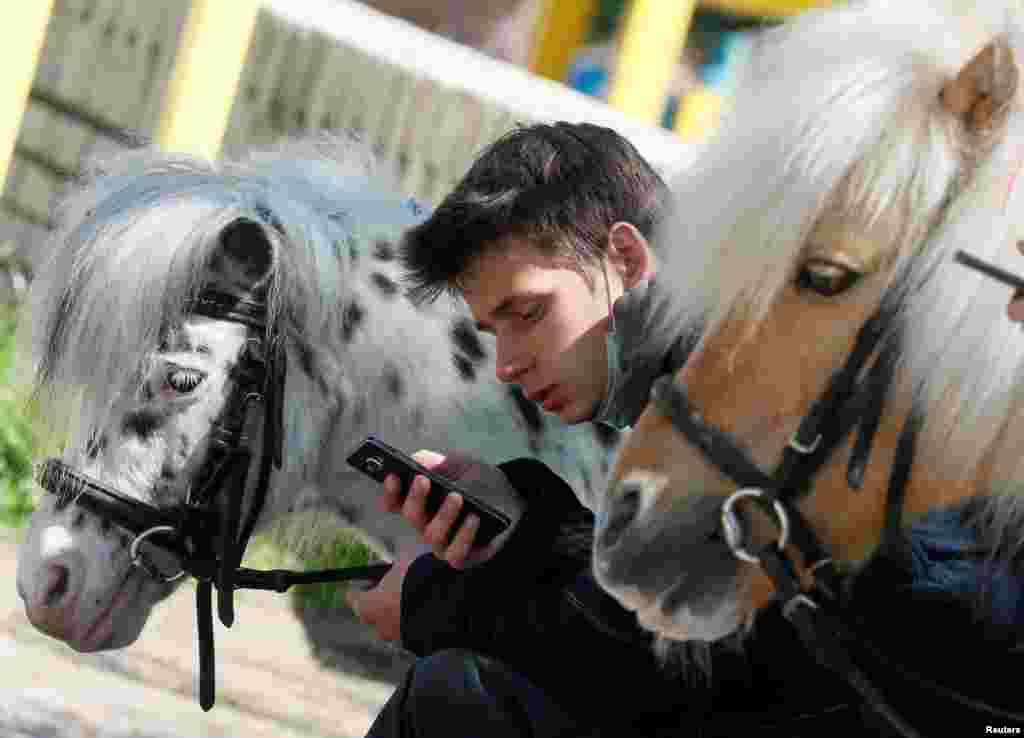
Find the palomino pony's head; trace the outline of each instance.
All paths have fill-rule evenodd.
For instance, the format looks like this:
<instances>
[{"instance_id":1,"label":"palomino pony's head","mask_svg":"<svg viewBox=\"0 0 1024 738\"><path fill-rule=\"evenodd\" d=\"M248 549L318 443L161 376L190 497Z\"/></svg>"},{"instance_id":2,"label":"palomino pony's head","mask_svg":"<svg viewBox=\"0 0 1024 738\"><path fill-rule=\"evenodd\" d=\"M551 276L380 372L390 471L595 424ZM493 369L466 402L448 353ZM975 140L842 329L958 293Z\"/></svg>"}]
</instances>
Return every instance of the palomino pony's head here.
<instances>
[{"instance_id":1,"label":"palomino pony's head","mask_svg":"<svg viewBox=\"0 0 1024 738\"><path fill-rule=\"evenodd\" d=\"M263 327L194 310L196 298L215 293L237 314L243 305L261 304L289 361L282 426L284 457L274 485L290 493L269 496L260 520L272 520L299 503L303 486L318 468L322 431L328 420L366 407L344 406L344 381L360 381L360 367L335 365L361 316L349 301L374 287L350 279L352 261L369 258L375 233L402 230L416 221L415 207L373 184L370 160L355 141L317 139L222 164L148 150L125 153L107 162L65 202L48 261L33 282L26 310L24 345L31 349L32 379L41 413L66 440L58 467L160 510L177 510L198 485L234 389L243 379L251 352L267 351ZM137 558L167 577L180 570L180 562L149 540L132 551L133 538L107 518L90 514L67 495L45 495L30 523L19 559L18 587L32 623L83 652L123 646L136 640L154 604L171 593L172 585L132 562ZM341 376L337 383L325 387L324 376ZM409 418L395 411L394 423L409 423Z\"/></svg>"},{"instance_id":2,"label":"palomino pony's head","mask_svg":"<svg viewBox=\"0 0 1024 738\"><path fill-rule=\"evenodd\" d=\"M1022 45L1020 20L1008 16L987 31L914 2L876 3L810 12L767 34L736 92L729 115L694 167L676 182L677 214L659 235L673 245L659 274L673 296L673 331L697 330L702 339L668 388L677 401L683 389L700 430L690 438L680 432L666 403L649 403L620 452L595 535L595 569L602 584L653 630L673 640L715 640L734 632L771 601L775 588L753 553L781 542L782 515L761 504L743 482L697 445L718 429L763 476L778 473L790 439L874 322L878 340L861 342L863 369L853 372L857 401L832 406L823 423L833 429L843 416L857 419L794 494L791 503L841 571L857 571L878 551L887 530L890 472L910 460L909 478L896 505L896 530L934 509L978 497L976 524L1002 556L1018 553L1023 496L1019 492L1024 424L1019 386L1024 368L1024 335L1005 316L1010 290L953 262L959 248L1018 272L1024 264L1015 246L1022 202L1017 178L1024 164L1024 119L1018 82ZM811 575L791 535L785 546L806 586ZM903 428L918 428L913 456L896 450Z\"/></svg>"}]
</instances>

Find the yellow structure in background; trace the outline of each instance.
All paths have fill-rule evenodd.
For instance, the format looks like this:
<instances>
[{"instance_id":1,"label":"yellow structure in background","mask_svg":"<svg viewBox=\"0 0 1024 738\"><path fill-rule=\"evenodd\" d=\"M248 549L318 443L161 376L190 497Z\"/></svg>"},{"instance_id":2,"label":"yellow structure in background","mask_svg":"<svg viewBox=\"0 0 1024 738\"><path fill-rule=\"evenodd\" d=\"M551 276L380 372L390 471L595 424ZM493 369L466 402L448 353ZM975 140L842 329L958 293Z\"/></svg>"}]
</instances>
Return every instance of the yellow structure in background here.
<instances>
[{"instance_id":1,"label":"yellow structure in background","mask_svg":"<svg viewBox=\"0 0 1024 738\"><path fill-rule=\"evenodd\" d=\"M831 0L679 0L631 0L627 8L625 21L620 37L616 66L611 72L609 103L623 112L654 125L660 125L673 69L685 44L694 11L698 6L745 17L780 19L812 8L831 4ZM531 58L531 72L564 82L574 54L585 41L589 22L596 11L596 0L546 0ZM701 87L681 101L674 127L677 133L686 138L693 138L706 132L716 122L721 104L720 96L711 89Z\"/></svg>"},{"instance_id":2,"label":"yellow structure in background","mask_svg":"<svg viewBox=\"0 0 1024 738\"><path fill-rule=\"evenodd\" d=\"M530 72L557 81L564 81L575 53L585 42L593 18L597 11L597 0L544 0L544 4L539 18L529 62Z\"/></svg>"},{"instance_id":3,"label":"yellow structure in background","mask_svg":"<svg viewBox=\"0 0 1024 738\"><path fill-rule=\"evenodd\" d=\"M679 61L696 4L696 0L632 0L628 9L610 82L608 102L613 107L653 125L659 125L666 101L666 93L675 67Z\"/></svg>"},{"instance_id":4,"label":"yellow structure in background","mask_svg":"<svg viewBox=\"0 0 1024 738\"><path fill-rule=\"evenodd\" d=\"M28 2L16 2L7 4L4 13L4 61L0 68L0 178L6 178L40 56L54 0L32 0Z\"/></svg>"},{"instance_id":5,"label":"yellow structure in background","mask_svg":"<svg viewBox=\"0 0 1024 738\"><path fill-rule=\"evenodd\" d=\"M193 0L179 46L162 113L155 134L155 142L164 147L176 150L189 150L214 158L219 154L261 4L259 0Z\"/></svg>"}]
</instances>

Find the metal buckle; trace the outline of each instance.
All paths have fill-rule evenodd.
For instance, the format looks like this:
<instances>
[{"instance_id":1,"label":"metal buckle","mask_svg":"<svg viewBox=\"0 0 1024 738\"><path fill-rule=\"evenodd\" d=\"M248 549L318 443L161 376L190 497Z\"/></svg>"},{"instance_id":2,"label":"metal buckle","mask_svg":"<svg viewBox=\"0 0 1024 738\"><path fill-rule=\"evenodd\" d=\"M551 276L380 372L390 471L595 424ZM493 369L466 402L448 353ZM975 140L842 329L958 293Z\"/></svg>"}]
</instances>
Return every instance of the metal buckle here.
<instances>
[{"instance_id":1,"label":"metal buckle","mask_svg":"<svg viewBox=\"0 0 1024 738\"><path fill-rule=\"evenodd\" d=\"M741 527L734 510L735 503L740 499L761 497L765 496L764 490L755 488L741 488L728 497L722 505L720 516L726 541L735 556L746 563L759 564L760 559L747 551L743 545ZM776 516L780 530L777 546L781 551L788 544L789 530L789 520L785 509L779 501L773 498L772 506Z\"/></svg>"},{"instance_id":2,"label":"metal buckle","mask_svg":"<svg viewBox=\"0 0 1024 738\"><path fill-rule=\"evenodd\" d=\"M792 620L793 611L797 605L803 605L812 610L818 610L820 606L811 599L806 594L800 593L790 598L782 607L782 613L787 620Z\"/></svg>"},{"instance_id":3,"label":"metal buckle","mask_svg":"<svg viewBox=\"0 0 1024 738\"><path fill-rule=\"evenodd\" d=\"M159 571L142 556L139 551L139 545L150 536L157 533L176 533L174 526L160 525L151 528L139 534L132 542L130 548L130 556L133 565L142 569L156 580L169 583L181 578L186 573L184 568L174 575L169 577Z\"/></svg>"},{"instance_id":4,"label":"metal buckle","mask_svg":"<svg viewBox=\"0 0 1024 738\"><path fill-rule=\"evenodd\" d=\"M808 445L804 445L798 440L797 435L799 431L798 431L793 434L789 441L789 447L803 455L811 455L818 447L822 439L821 434L816 435L815 439Z\"/></svg>"}]
</instances>

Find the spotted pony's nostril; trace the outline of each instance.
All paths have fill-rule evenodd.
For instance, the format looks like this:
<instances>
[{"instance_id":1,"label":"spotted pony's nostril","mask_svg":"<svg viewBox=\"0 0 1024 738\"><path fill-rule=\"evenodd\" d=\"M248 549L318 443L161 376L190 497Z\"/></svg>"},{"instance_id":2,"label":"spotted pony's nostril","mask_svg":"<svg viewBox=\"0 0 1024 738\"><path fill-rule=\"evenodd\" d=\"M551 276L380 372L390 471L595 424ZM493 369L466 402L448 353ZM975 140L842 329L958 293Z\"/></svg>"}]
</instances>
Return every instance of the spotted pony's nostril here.
<instances>
[{"instance_id":1,"label":"spotted pony's nostril","mask_svg":"<svg viewBox=\"0 0 1024 738\"><path fill-rule=\"evenodd\" d=\"M636 518L641 506L642 491L640 482L624 482L614 496L610 503L610 508L598 533L598 541L600 546L607 549L615 546Z\"/></svg>"}]
</instances>

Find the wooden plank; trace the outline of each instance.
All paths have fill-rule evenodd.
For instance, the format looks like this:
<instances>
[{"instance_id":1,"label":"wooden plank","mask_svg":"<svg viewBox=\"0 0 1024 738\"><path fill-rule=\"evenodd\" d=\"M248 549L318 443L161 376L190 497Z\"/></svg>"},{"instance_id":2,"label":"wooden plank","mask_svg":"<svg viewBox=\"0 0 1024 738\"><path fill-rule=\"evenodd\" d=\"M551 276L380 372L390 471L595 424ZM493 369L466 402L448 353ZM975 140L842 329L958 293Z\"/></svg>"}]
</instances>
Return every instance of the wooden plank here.
<instances>
[{"instance_id":1,"label":"wooden plank","mask_svg":"<svg viewBox=\"0 0 1024 738\"><path fill-rule=\"evenodd\" d=\"M282 65L277 70L276 91L274 100L275 128L279 136L289 136L305 128L305 109L308 96L308 89L304 89L310 64L312 32L308 29L293 27L290 32L287 56Z\"/></svg>"},{"instance_id":2,"label":"wooden plank","mask_svg":"<svg viewBox=\"0 0 1024 738\"><path fill-rule=\"evenodd\" d=\"M90 89L95 82L95 61L97 50L98 29L106 13L106 8L114 0L62 0L68 25L59 53L59 75L52 81L50 90L55 97L70 104L88 105Z\"/></svg>"},{"instance_id":3,"label":"wooden plank","mask_svg":"<svg viewBox=\"0 0 1024 738\"><path fill-rule=\"evenodd\" d=\"M259 13L242 74L232 107L231 118L225 135L224 150L236 151L251 143L258 143L265 140L266 110L272 90L268 82L270 71L278 60L278 55L281 48L280 40L287 30L284 20L264 9Z\"/></svg>"},{"instance_id":4,"label":"wooden plank","mask_svg":"<svg viewBox=\"0 0 1024 738\"><path fill-rule=\"evenodd\" d=\"M77 24L76 0L54 0L48 25L37 65L33 88L52 92L61 72L68 35Z\"/></svg>"},{"instance_id":5,"label":"wooden plank","mask_svg":"<svg viewBox=\"0 0 1024 738\"><path fill-rule=\"evenodd\" d=\"M333 128L333 122L329 107L332 89L335 83L331 62L336 43L323 32L315 32L310 39L310 63L306 76L306 88L302 111L302 127L307 130L320 130Z\"/></svg>"},{"instance_id":6,"label":"wooden plank","mask_svg":"<svg viewBox=\"0 0 1024 738\"><path fill-rule=\"evenodd\" d=\"M234 0L230 3L213 0L192 0L192 5L177 50L174 69L168 87L162 114L156 126L155 141L161 145L172 149L192 150L214 157L219 153L229 118L231 103L235 96L259 9L259 0Z\"/></svg>"},{"instance_id":7,"label":"wooden plank","mask_svg":"<svg viewBox=\"0 0 1024 738\"><path fill-rule=\"evenodd\" d=\"M178 42L183 35L190 8L190 0L163 0L150 6L150 20L139 27L139 58L141 67L140 76L139 113L134 122L135 128L151 137L161 117L177 53Z\"/></svg>"},{"instance_id":8,"label":"wooden plank","mask_svg":"<svg viewBox=\"0 0 1024 738\"><path fill-rule=\"evenodd\" d=\"M51 218L50 208L54 196L60 185L59 179L51 172L34 162L19 157L18 162L18 173L13 190L5 195L25 214L34 222L46 222Z\"/></svg>"},{"instance_id":9,"label":"wooden plank","mask_svg":"<svg viewBox=\"0 0 1024 738\"><path fill-rule=\"evenodd\" d=\"M300 46L302 42L302 29L290 24L282 24L282 33L279 39L275 64L267 70L268 95L263 113L265 120L265 132L271 141L283 136L290 130L288 108L289 71L301 53Z\"/></svg>"},{"instance_id":10,"label":"wooden plank","mask_svg":"<svg viewBox=\"0 0 1024 738\"><path fill-rule=\"evenodd\" d=\"M11 161L23 112L26 107L52 8L52 0L38 0L34 2L12 4L7 7L4 16L5 39L4 64L0 66L0 108L6 112L0 119L0 176L5 176Z\"/></svg>"},{"instance_id":11,"label":"wooden plank","mask_svg":"<svg viewBox=\"0 0 1024 738\"><path fill-rule=\"evenodd\" d=\"M407 182L408 158L401 149L407 120L414 115L417 80L402 69L393 79L394 104L387 115L383 116L382 121L381 153L395 168L400 186L404 192L408 193L406 186Z\"/></svg>"}]
</instances>

